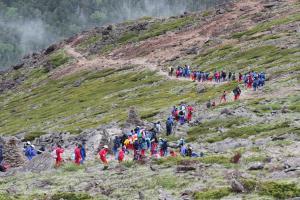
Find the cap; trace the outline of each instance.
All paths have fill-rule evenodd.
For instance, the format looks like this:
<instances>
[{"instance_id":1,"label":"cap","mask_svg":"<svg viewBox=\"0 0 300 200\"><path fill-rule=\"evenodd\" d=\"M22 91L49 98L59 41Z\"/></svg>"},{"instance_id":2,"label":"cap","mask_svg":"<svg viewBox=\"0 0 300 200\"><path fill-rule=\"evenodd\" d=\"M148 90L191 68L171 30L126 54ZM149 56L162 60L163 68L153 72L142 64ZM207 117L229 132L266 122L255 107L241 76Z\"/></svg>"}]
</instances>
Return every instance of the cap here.
<instances>
[{"instance_id":1,"label":"cap","mask_svg":"<svg viewBox=\"0 0 300 200\"><path fill-rule=\"evenodd\" d=\"M26 142L27 145L31 145L31 142L29 141Z\"/></svg>"},{"instance_id":2,"label":"cap","mask_svg":"<svg viewBox=\"0 0 300 200\"><path fill-rule=\"evenodd\" d=\"M108 147L109 146L105 145L102 147L108 149Z\"/></svg>"}]
</instances>

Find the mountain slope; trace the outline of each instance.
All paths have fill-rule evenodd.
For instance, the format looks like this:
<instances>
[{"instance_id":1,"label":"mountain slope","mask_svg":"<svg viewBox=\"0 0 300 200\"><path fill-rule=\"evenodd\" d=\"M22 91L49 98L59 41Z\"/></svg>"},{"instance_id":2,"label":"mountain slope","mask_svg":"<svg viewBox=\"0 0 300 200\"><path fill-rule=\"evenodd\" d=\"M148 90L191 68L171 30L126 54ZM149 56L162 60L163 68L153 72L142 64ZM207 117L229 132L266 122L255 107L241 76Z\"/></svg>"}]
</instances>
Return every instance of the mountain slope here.
<instances>
[{"instance_id":1,"label":"mountain slope","mask_svg":"<svg viewBox=\"0 0 300 200\"><path fill-rule=\"evenodd\" d=\"M220 8L213 9L200 13L187 13L181 16L166 19L144 18L90 30L54 45L42 52L25 59L24 63L1 75L0 114L0 134L5 135L15 135L28 139L33 139L47 133L68 132L75 135L85 131L93 130L102 125L114 122L122 128L127 117L129 107L135 106L144 120L150 122L159 120L164 121L169 116L172 106L184 101L196 107L193 123L189 126L179 128L180 134L167 138L173 143L182 135L198 151L204 152L205 157L199 159L169 158L151 162L152 170L146 165L139 165L129 161L120 166L112 162L112 170L99 173L100 167L98 163L90 161L85 168L75 168L76 174L67 166L54 172L47 172L41 176L33 174L17 174L19 189L15 194L26 198L39 196L50 189L41 185L36 191L32 189L25 190L27 184L37 185L42 182L49 181L51 193L66 192L74 191L75 196L85 191L101 199L144 199L162 198L167 195L171 199L234 199L283 199L300 196L299 181L300 133L299 117L300 25L300 2L295 0L278 1L254 0L250 1L240 1L229 3ZM219 105L213 109L206 109L206 102L211 99L218 103L224 89L230 93L240 83L234 82L217 84L213 83L200 83L168 76L168 67L189 64L196 70L203 70L211 72L222 70L245 73L250 70L266 72L268 79L264 88L255 92L242 86L242 95L240 101L232 101L232 94L228 103ZM245 191L241 193L232 190L233 179L243 183ZM7 177L0 185L0 189L8 189L14 182L14 177ZM229 160L239 152L242 156L240 162L236 165ZM248 169L256 162L263 164L263 169L258 171ZM195 167L190 171L181 173L181 166Z\"/></svg>"}]
</instances>

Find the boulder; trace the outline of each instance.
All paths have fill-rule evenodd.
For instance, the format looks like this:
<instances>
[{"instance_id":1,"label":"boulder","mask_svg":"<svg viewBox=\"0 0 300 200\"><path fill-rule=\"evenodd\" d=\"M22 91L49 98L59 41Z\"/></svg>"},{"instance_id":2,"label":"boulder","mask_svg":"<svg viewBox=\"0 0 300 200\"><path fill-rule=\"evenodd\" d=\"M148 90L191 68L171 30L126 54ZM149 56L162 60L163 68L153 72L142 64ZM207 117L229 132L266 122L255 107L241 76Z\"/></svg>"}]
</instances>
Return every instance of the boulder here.
<instances>
[{"instance_id":1,"label":"boulder","mask_svg":"<svg viewBox=\"0 0 300 200\"><path fill-rule=\"evenodd\" d=\"M11 137L6 140L8 141L4 141L3 148L3 154L4 160L9 166L13 168L22 166L26 163L26 159L24 153L22 152L22 148L20 145L21 141L14 137Z\"/></svg>"},{"instance_id":2,"label":"boulder","mask_svg":"<svg viewBox=\"0 0 300 200\"><path fill-rule=\"evenodd\" d=\"M143 126L144 124L143 122L138 115L137 111L135 107L132 107L129 109L128 118L126 122L127 127L128 125L131 126L129 125L138 126Z\"/></svg>"},{"instance_id":3,"label":"boulder","mask_svg":"<svg viewBox=\"0 0 300 200\"><path fill-rule=\"evenodd\" d=\"M245 188L244 187L240 182L235 179L234 179L232 180L231 180L230 184L233 191L237 193L240 193L245 192Z\"/></svg>"},{"instance_id":4,"label":"boulder","mask_svg":"<svg viewBox=\"0 0 300 200\"><path fill-rule=\"evenodd\" d=\"M264 168L264 164L260 162L253 162L255 163L250 163L249 166L248 170L260 170Z\"/></svg>"},{"instance_id":5,"label":"boulder","mask_svg":"<svg viewBox=\"0 0 300 200\"><path fill-rule=\"evenodd\" d=\"M40 172L49 170L53 168L54 168L54 159L51 155L51 154L46 152L41 154L40 154L36 156L24 166L22 167L21 171L24 172L35 172L40 173Z\"/></svg>"}]
</instances>

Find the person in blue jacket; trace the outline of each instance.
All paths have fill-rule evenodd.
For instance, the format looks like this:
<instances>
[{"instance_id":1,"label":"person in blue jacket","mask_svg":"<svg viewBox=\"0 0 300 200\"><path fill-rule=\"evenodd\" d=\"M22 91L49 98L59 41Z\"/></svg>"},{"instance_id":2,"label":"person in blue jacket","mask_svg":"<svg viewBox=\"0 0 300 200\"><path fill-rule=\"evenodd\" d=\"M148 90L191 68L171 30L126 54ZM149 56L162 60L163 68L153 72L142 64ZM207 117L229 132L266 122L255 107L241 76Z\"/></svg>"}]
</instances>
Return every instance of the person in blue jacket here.
<instances>
[{"instance_id":1,"label":"person in blue jacket","mask_svg":"<svg viewBox=\"0 0 300 200\"><path fill-rule=\"evenodd\" d=\"M2 163L3 159L3 147L0 143L0 165Z\"/></svg>"},{"instance_id":2,"label":"person in blue jacket","mask_svg":"<svg viewBox=\"0 0 300 200\"><path fill-rule=\"evenodd\" d=\"M85 160L86 156L85 144L83 143L80 150L82 160L81 158L81 164L83 164Z\"/></svg>"},{"instance_id":3,"label":"person in blue jacket","mask_svg":"<svg viewBox=\"0 0 300 200\"><path fill-rule=\"evenodd\" d=\"M28 160L32 160L33 157L36 156L36 151L34 145L32 145L28 142L27 141L27 145L24 150L25 156L26 156Z\"/></svg>"}]
</instances>

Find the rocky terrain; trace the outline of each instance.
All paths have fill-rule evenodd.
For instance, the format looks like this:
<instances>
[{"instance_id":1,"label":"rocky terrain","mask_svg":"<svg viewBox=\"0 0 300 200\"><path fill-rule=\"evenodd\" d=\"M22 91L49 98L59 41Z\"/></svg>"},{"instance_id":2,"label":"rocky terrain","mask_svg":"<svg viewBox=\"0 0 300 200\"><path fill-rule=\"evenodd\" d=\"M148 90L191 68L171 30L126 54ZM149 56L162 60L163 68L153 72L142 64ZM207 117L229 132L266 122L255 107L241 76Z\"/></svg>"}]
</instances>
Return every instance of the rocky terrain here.
<instances>
[{"instance_id":1,"label":"rocky terrain","mask_svg":"<svg viewBox=\"0 0 300 200\"><path fill-rule=\"evenodd\" d=\"M1 141L6 151L3 159L16 164L15 168L0 174L0 199L173 199L292 199L300 196L300 95L299 91L300 53L300 2L296 0L238 0L201 13L187 13L166 19L146 18L88 30L23 59L19 64L0 74L0 125ZM129 156L123 164L112 161L109 170L104 171L96 155L100 144L110 144L113 137L137 125L151 127L151 122L160 121L164 123L172 107L184 101L196 108L194 119L190 125L177 126L175 135L167 137L171 144L183 137L190 143L195 151L204 153L204 157L193 159L177 157L156 160L148 159L141 163L134 163ZM210 83L196 83L189 80L168 77L168 67L189 64L195 68L212 72L217 69L244 73L250 70L265 71L268 79L265 87L255 92L243 87L240 101L233 101L232 94L228 103L219 105L213 109L206 109L206 103L210 98L218 101L224 89L230 93L240 83L232 82L218 84ZM30 162L25 161L22 152L22 141L29 140L38 147L45 144L49 149L55 142L61 142L66 149L64 156L65 160L69 160L76 141L85 141L87 145L88 159L84 166L77 167L69 163L58 169L53 168L53 159L46 153Z\"/></svg>"}]
</instances>

